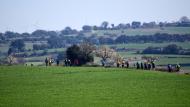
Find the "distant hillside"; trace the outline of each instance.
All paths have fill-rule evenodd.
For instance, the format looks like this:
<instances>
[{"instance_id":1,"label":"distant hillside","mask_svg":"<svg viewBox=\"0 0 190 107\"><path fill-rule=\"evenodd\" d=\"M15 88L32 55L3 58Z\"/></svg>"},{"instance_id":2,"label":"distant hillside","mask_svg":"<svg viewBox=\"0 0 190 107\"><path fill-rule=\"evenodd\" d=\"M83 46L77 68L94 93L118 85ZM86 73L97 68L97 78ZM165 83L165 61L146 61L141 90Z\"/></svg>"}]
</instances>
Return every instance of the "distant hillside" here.
<instances>
[{"instance_id":1,"label":"distant hillside","mask_svg":"<svg viewBox=\"0 0 190 107\"><path fill-rule=\"evenodd\" d=\"M98 35L96 36L101 36L105 35L106 36L110 36L110 34L113 35L117 35L115 36L122 35L132 36L141 35L153 35L157 33L161 33L176 34L190 34L190 27L164 27L162 28L159 27L155 28L141 28L135 29L129 28L131 29L117 30L101 30L93 31L91 32ZM92 33L87 33L87 35L91 34Z\"/></svg>"}]
</instances>

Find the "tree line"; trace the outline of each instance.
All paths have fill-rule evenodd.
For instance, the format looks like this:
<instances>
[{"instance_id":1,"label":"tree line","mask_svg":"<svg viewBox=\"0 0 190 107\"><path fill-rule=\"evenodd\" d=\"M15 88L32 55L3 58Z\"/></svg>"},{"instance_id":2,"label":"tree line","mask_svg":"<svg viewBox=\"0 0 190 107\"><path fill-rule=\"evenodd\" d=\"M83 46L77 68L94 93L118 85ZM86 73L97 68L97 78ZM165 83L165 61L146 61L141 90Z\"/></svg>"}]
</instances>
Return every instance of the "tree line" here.
<instances>
[{"instance_id":1,"label":"tree line","mask_svg":"<svg viewBox=\"0 0 190 107\"><path fill-rule=\"evenodd\" d=\"M82 27L83 31L89 32L93 30L115 30L126 29L133 28L131 29L144 28L149 28L162 27L160 28L165 27L190 27L190 19L186 16L181 17L178 21L174 22L162 22L156 23L155 21L149 22L145 22L141 23L140 21L133 21L130 23L121 23L117 25L113 24L109 24L109 22L107 21L102 22L100 26L96 26L95 24L95 26L85 25Z\"/></svg>"},{"instance_id":2,"label":"tree line","mask_svg":"<svg viewBox=\"0 0 190 107\"><path fill-rule=\"evenodd\" d=\"M0 40L2 43L2 40L9 40L9 38L24 37L29 40L31 39L27 37L38 37L42 39L52 36L62 36L67 35L78 34L87 32L91 32L93 30L117 30L133 28L133 29L140 28L144 28L165 27L190 27L190 19L186 16L182 16L178 21L172 22L162 22L156 23L155 21L149 22L145 22L143 23L139 21L133 21L130 23L121 23L117 25L111 23L110 25L108 21L103 21L99 26L97 25L92 26L90 25L84 25L83 24L81 32L68 26L63 29L64 30L58 31L51 31L41 30L37 30L31 33L20 33L9 31L8 31L4 33L0 33Z\"/></svg>"},{"instance_id":3,"label":"tree line","mask_svg":"<svg viewBox=\"0 0 190 107\"><path fill-rule=\"evenodd\" d=\"M181 35L177 34L169 34L165 33L161 34L162 33L155 33L157 34L146 36L148 35L144 35L138 36L140 35L134 36L130 36L122 35L116 38L114 42L117 43L143 43L154 42L158 43L167 42L181 42L190 41L190 34L185 34Z\"/></svg>"},{"instance_id":4,"label":"tree line","mask_svg":"<svg viewBox=\"0 0 190 107\"><path fill-rule=\"evenodd\" d=\"M186 55L190 55L190 50L183 49L182 47L178 46L175 44L170 44L170 45L163 47L150 47L152 46L148 47L142 51L142 54L171 54Z\"/></svg>"},{"instance_id":5,"label":"tree line","mask_svg":"<svg viewBox=\"0 0 190 107\"><path fill-rule=\"evenodd\" d=\"M63 37L57 36L53 37L53 36L47 39L47 43L33 44L33 50L43 50L53 48L62 48L70 46L70 44L79 44L83 42L88 42L97 45L111 44L132 43L151 43L151 42L155 43L172 42L181 42L190 41L190 34L185 34L181 35L177 34L168 34L164 33L164 34L157 33L157 34L146 36L148 35L134 36L130 36L122 35L114 39L110 37L103 37L93 36L87 37L79 35L74 37L75 36L61 36ZM7 53L16 52L21 52L25 51L25 46L24 42L26 42L22 39L18 39L11 42L9 52Z\"/></svg>"}]
</instances>

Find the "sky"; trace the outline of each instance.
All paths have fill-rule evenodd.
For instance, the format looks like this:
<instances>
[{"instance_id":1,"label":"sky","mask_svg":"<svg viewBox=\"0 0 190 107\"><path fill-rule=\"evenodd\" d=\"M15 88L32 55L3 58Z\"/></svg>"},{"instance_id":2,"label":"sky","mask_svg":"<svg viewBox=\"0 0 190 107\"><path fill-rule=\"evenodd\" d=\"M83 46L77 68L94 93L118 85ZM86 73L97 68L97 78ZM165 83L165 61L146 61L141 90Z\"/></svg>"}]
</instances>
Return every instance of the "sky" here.
<instances>
[{"instance_id":1,"label":"sky","mask_svg":"<svg viewBox=\"0 0 190 107\"><path fill-rule=\"evenodd\" d=\"M49 30L53 30L58 31L63 29L68 26L72 27L71 28L80 30L83 25L100 25L103 21L107 21L111 24L112 23L116 24L123 23L130 23L133 21L139 21L144 22L157 21L155 22L165 21L170 22L179 20L180 17L185 16L190 17L190 0L0 0L0 32L11 31L22 33L26 32L30 33L37 29Z\"/></svg>"}]
</instances>

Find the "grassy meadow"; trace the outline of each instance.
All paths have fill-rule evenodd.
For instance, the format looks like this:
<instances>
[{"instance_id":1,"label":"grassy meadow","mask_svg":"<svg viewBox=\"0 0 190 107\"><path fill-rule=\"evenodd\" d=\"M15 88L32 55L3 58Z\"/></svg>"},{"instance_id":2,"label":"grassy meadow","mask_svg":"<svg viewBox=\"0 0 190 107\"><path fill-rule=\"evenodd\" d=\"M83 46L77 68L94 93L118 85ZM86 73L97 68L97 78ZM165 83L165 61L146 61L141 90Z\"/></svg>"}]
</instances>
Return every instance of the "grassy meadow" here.
<instances>
[{"instance_id":1,"label":"grassy meadow","mask_svg":"<svg viewBox=\"0 0 190 107\"><path fill-rule=\"evenodd\" d=\"M185 49L190 49L190 42L167 42L163 43L135 43L121 44L107 45L107 46L111 47L122 48L137 49L144 49L151 46L154 47L164 47L171 44L177 44L175 45L180 46L184 48Z\"/></svg>"},{"instance_id":2,"label":"grassy meadow","mask_svg":"<svg viewBox=\"0 0 190 107\"><path fill-rule=\"evenodd\" d=\"M158 27L156 28L145 28L133 29L129 28L131 29L119 30L105 30L107 31L101 30L95 31L92 33L97 33L98 36L106 35L107 34L111 34L122 35L124 34L129 36L142 35L154 35L156 33L161 33L176 34L189 34L190 32L190 27L165 27L162 29Z\"/></svg>"},{"instance_id":3,"label":"grassy meadow","mask_svg":"<svg viewBox=\"0 0 190 107\"><path fill-rule=\"evenodd\" d=\"M190 79L189 75L182 75L170 73L166 73L153 71L144 71L133 69L112 68L90 67L34 67L12 66L0 66L0 107L19 107L28 106L43 107L41 106L50 107L115 107L134 107L138 106L145 107L143 106L164 107L186 107L190 106Z\"/></svg>"}]
</instances>

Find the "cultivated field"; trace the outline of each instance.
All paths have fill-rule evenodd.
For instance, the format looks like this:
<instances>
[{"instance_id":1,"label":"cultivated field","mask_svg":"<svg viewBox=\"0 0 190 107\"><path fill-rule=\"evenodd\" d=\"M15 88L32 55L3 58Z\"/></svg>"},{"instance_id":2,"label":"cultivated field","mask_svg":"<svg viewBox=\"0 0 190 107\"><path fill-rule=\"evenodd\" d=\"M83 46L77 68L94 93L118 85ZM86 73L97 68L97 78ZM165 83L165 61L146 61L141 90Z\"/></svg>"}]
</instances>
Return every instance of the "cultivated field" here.
<instances>
[{"instance_id":1,"label":"cultivated field","mask_svg":"<svg viewBox=\"0 0 190 107\"><path fill-rule=\"evenodd\" d=\"M190 106L190 79L189 75L181 75L177 74L167 73L152 71L144 71L132 69L113 68L89 67L34 67L12 66L0 66L0 107L19 107L28 106L43 107L41 106L50 107L92 107L129 107L143 106L166 107L186 107Z\"/></svg>"},{"instance_id":2,"label":"cultivated field","mask_svg":"<svg viewBox=\"0 0 190 107\"><path fill-rule=\"evenodd\" d=\"M106 45L110 47L122 48L137 49L144 49L151 46L154 47L164 47L171 44L177 44L175 45L180 46L184 48L185 49L190 49L190 42L167 42L163 43L132 43L124 44L120 44Z\"/></svg>"},{"instance_id":3,"label":"cultivated field","mask_svg":"<svg viewBox=\"0 0 190 107\"><path fill-rule=\"evenodd\" d=\"M106 35L107 34L111 34L122 35L124 34L129 36L142 35L154 35L156 33L161 33L176 34L189 34L190 32L190 27L165 27L162 29L158 27L159 28L145 28L133 29L129 28L131 29L121 30L101 30L95 31L93 32L98 34L98 36Z\"/></svg>"}]
</instances>

